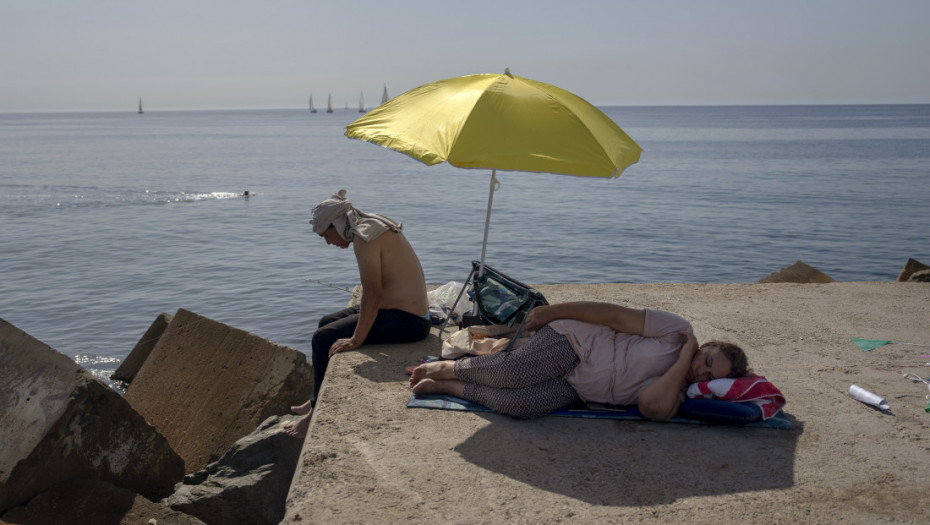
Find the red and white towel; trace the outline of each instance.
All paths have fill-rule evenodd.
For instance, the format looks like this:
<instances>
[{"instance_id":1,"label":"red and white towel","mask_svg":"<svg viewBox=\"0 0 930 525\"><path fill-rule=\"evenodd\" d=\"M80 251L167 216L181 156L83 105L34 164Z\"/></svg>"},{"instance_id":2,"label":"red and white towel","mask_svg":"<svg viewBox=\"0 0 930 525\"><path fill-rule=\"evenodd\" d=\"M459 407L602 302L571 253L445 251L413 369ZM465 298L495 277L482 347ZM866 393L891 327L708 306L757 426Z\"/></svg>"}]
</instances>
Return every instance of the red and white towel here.
<instances>
[{"instance_id":1,"label":"red and white towel","mask_svg":"<svg viewBox=\"0 0 930 525\"><path fill-rule=\"evenodd\" d=\"M689 385L686 393L689 398L712 398L726 401L741 402L751 402L759 406L762 410L764 419L769 419L779 412L786 403L784 396L776 387L763 376L752 375L744 377L716 379L709 381L694 383Z\"/></svg>"}]
</instances>

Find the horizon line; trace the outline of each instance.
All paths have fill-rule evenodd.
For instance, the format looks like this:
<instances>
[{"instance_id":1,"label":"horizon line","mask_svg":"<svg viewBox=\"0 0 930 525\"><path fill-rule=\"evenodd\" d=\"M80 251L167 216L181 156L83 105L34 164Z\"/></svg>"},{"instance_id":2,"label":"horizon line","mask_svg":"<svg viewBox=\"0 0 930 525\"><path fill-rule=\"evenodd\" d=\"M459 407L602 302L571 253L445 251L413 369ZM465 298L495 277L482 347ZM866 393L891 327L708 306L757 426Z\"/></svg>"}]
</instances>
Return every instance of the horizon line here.
<instances>
[{"instance_id":1,"label":"horizon line","mask_svg":"<svg viewBox=\"0 0 930 525\"><path fill-rule=\"evenodd\" d=\"M817 106L911 106L930 105L930 102L796 102L742 103L702 103L690 102L688 103L623 103L591 104L598 108L619 107L794 107ZM152 110L148 106L144 113L155 112L238 111L283 111L287 110L302 111L309 111L307 107L287 106L267 107L211 107L195 108L173 107ZM60 113L130 113L137 114L137 107L126 109L48 109L8 110L0 109L0 114L37 114ZM351 107L347 110L343 107L333 111L349 111L357 114L357 109ZM379 106L373 106L369 111L373 110ZM329 114L323 111L323 115Z\"/></svg>"}]
</instances>

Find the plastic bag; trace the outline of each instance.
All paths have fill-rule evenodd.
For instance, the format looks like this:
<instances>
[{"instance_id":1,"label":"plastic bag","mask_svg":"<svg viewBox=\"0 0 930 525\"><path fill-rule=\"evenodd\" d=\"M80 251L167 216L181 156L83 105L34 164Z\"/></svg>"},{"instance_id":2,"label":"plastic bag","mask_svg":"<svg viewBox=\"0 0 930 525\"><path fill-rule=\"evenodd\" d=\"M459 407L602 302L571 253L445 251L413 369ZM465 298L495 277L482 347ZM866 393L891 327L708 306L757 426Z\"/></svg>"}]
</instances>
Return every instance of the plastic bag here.
<instances>
[{"instance_id":1,"label":"plastic bag","mask_svg":"<svg viewBox=\"0 0 930 525\"><path fill-rule=\"evenodd\" d=\"M473 307L472 299L466 294L462 294L453 312L452 307L462 290L464 284L460 282L451 281L427 293L429 302L429 309L431 313L444 319L447 318L454 322L458 322L462 315L469 313Z\"/></svg>"}]
</instances>

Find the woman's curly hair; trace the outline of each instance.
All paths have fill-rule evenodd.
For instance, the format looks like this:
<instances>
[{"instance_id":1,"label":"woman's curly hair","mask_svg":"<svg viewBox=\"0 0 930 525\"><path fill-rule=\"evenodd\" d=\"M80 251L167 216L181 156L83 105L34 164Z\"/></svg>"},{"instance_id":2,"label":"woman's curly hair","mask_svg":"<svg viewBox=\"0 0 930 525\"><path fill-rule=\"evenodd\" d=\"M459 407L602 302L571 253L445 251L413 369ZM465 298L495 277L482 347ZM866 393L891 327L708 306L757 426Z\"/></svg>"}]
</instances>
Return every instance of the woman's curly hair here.
<instances>
[{"instance_id":1,"label":"woman's curly hair","mask_svg":"<svg viewBox=\"0 0 930 525\"><path fill-rule=\"evenodd\" d=\"M748 359L744 351L737 345L728 342L715 340L704 343L704 345L712 345L717 346L720 350L729 360L731 364L730 372L727 377L732 378L744 377L753 373L748 364Z\"/></svg>"}]
</instances>

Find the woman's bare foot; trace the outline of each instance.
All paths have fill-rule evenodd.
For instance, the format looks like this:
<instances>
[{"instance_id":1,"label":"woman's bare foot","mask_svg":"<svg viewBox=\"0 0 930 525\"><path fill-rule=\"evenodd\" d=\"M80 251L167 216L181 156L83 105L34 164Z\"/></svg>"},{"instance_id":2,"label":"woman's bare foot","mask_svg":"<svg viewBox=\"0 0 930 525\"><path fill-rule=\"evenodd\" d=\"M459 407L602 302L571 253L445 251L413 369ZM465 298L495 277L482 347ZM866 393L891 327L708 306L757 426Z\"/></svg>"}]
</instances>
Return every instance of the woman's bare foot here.
<instances>
[{"instance_id":1,"label":"woman's bare foot","mask_svg":"<svg viewBox=\"0 0 930 525\"><path fill-rule=\"evenodd\" d=\"M442 394L447 394L459 397L463 397L464 382L457 379L449 380L437 380L430 378L425 378L412 386L413 393L419 395Z\"/></svg>"},{"instance_id":2,"label":"woman's bare foot","mask_svg":"<svg viewBox=\"0 0 930 525\"><path fill-rule=\"evenodd\" d=\"M295 422L290 423L284 426L284 433L295 438L303 438L306 436L312 416L312 407L308 413Z\"/></svg>"},{"instance_id":3,"label":"woman's bare foot","mask_svg":"<svg viewBox=\"0 0 930 525\"><path fill-rule=\"evenodd\" d=\"M438 393L439 384L435 380L426 378L428 379L423 379L412 385L412 390L414 394L425 395Z\"/></svg>"},{"instance_id":4,"label":"woman's bare foot","mask_svg":"<svg viewBox=\"0 0 930 525\"><path fill-rule=\"evenodd\" d=\"M301 405L297 406L291 406L290 408L293 413L300 415L305 415L311 412L313 408L310 400Z\"/></svg>"},{"instance_id":5,"label":"woman's bare foot","mask_svg":"<svg viewBox=\"0 0 930 525\"><path fill-rule=\"evenodd\" d=\"M434 361L421 364L413 370L410 380L410 385L413 386L425 379L446 380L456 379L453 371L454 361L448 360L443 361Z\"/></svg>"}]
</instances>

